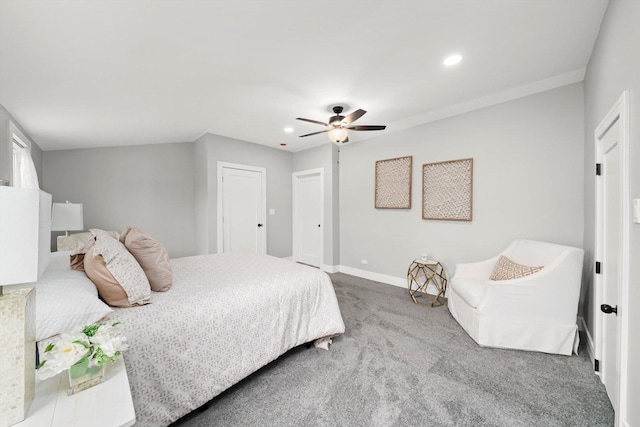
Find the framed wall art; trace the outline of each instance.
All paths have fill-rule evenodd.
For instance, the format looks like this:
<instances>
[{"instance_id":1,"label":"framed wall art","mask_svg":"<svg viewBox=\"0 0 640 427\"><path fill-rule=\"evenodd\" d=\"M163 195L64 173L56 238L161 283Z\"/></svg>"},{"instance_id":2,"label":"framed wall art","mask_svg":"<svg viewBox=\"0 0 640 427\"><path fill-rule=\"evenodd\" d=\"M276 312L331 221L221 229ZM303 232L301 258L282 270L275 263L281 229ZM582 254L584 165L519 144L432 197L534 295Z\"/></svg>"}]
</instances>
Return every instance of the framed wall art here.
<instances>
[{"instance_id":1,"label":"framed wall art","mask_svg":"<svg viewBox=\"0 0 640 427\"><path fill-rule=\"evenodd\" d=\"M412 156L396 158L376 161L375 170L375 208L384 209L411 209L412 169Z\"/></svg>"},{"instance_id":2,"label":"framed wall art","mask_svg":"<svg viewBox=\"0 0 640 427\"><path fill-rule=\"evenodd\" d=\"M434 163L423 164L423 183L422 218L426 220L447 220L472 221L472 198L473 176L473 158Z\"/></svg>"}]
</instances>

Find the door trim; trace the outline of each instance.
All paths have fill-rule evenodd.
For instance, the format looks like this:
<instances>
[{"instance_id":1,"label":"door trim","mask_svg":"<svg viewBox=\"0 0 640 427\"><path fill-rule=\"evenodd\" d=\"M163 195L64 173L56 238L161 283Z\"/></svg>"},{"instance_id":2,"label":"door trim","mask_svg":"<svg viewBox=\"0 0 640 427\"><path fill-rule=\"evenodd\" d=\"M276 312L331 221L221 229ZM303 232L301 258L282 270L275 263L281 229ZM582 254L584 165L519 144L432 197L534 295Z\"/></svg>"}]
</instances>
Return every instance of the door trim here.
<instances>
[{"instance_id":1,"label":"door trim","mask_svg":"<svg viewBox=\"0 0 640 427\"><path fill-rule=\"evenodd\" d=\"M292 199L292 223L293 251L292 258L295 263L298 259L298 237L299 239L297 212L297 205L299 186L299 180L304 177L319 174L320 180L320 211L321 234L320 245L320 263L319 268L323 270L324 262L324 245L326 228L324 218L325 203L324 188L324 168L317 168L292 173L292 186L293 190Z\"/></svg>"},{"instance_id":2,"label":"door trim","mask_svg":"<svg viewBox=\"0 0 640 427\"><path fill-rule=\"evenodd\" d=\"M226 168L250 171L261 173L261 178L262 184L261 195L263 202L262 222L264 225L264 235L262 241L262 253L266 254L267 240L268 235L267 230L268 225L266 219L267 200L266 195L266 168L245 165L227 162L217 161L217 197L216 208L217 216L216 220L217 226L217 253L223 253L223 213L222 189L223 185L223 169Z\"/></svg>"},{"instance_id":3,"label":"door trim","mask_svg":"<svg viewBox=\"0 0 640 427\"><path fill-rule=\"evenodd\" d=\"M629 91L625 90L617 101L594 131L596 163L602 163L603 155L601 140L610 127L618 120L620 128L620 148L622 157L621 166L622 187L621 192L622 217L621 224L622 253L621 266L621 282L619 298L619 325L620 335L618 358L618 364L620 368L618 382L618 406L614 408L616 420L615 426L623 425L626 421L627 405L628 340L629 318L627 310L631 309L628 304L629 286L629 232L630 222L629 183L629 138L630 134L629 119ZM596 344L595 349L595 359L601 359L604 342L602 334L604 313L600 312L600 306L603 302L602 276L593 272L595 292L594 304L593 308L594 312ZM603 225L598 203L602 203L602 180L596 179L595 223L596 227L595 261L599 261L603 252L603 238L602 233Z\"/></svg>"}]
</instances>

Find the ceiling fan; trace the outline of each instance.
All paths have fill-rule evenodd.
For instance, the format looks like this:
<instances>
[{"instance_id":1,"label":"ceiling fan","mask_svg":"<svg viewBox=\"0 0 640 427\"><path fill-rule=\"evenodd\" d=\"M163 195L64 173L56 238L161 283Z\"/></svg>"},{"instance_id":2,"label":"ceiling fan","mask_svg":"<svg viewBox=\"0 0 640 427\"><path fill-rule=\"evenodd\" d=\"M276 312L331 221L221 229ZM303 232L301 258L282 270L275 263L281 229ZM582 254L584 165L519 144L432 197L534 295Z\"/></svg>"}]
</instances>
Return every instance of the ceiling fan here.
<instances>
[{"instance_id":1,"label":"ceiling fan","mask_svg":"<svg viewBox=\"0 0 640 427\"><path fill-rule=\"evenodd\" d=\"M335 114L334 116L330 117L328 123L318 121L304 118L295 118L298 120L304 121L329 127L328 129L299 136L301 137L305 137L327 132L331 141L338 143L345 143L349 141L348 136L348 131L366 131L383 130L387 127L384 125L350 125L364 115L367 111L359 109L346 116L342 116L343 106L334 106L332 109Z\"/></svg>"}]
</instances>

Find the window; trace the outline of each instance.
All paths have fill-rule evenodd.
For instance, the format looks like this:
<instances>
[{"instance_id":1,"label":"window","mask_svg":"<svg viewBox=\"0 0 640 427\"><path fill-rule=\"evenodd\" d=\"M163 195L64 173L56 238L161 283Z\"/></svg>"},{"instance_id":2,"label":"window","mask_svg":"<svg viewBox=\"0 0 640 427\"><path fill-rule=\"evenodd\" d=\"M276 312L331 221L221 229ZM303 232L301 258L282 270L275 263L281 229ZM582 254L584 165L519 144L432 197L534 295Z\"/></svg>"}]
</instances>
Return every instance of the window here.
<instances>
[{"instance_id":1,"label":"window","mask_svg":"<svg viewBox=\"0 0 640 427\"><path fill-rule=\"evenodd\" d=\"M30 142L20 130L11 122L10 127L12 138L12 148L13 186L23 188L39 188L38 179L34 164L31 155L31 146Z\"/></svg>"}]
</instances>

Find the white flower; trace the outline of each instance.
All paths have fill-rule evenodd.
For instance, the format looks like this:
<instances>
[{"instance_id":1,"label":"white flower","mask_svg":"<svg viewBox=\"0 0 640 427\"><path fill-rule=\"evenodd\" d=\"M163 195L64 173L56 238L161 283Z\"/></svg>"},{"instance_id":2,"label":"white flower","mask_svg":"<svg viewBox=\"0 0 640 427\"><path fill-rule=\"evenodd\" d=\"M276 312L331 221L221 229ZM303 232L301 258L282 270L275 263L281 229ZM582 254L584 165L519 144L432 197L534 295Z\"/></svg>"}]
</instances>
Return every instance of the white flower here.
<instances>
[{"instance_id":1,"label":"white flower","mask_svg":"<svg viewBox=\"0 0 640 427\"><path fill-rule=\"evenodd\" d=\"M60 372L68 369L83 357L89 354L88 344L86 335L81 334L63 334L61 337L51 343L50 350L43 354L44 363L38 371L41 379L45 379L54 376ZM79 341L85 342L87 346L83 345Z\"/></svg>"},{"instance_id":2,"label":"white flower","mask_svg":"<svg viewBox=\"0 0 640 427\"><path fill-rule=\"evenodd\" d=\"M121 352L127 349L126 338L122 335L121 330L122 329L121 324L114 325L102 325L90 339L91 343L97 348L101 348L104 354L109 357L113 357L117 351Z\"/></svg>"},{"instance_id":3,"label":"white flower","mask_svg":"<svg viewBox=\"0 0 640 427\"><path fill-rule=\"evenodd\" d=\"M83 365L77 365L75 369L85 370L92 366L99 365L109 362L114 362L121 352L127 349L126 338L122 334L122 327L118 322L112 325L98 324L89 325L82 328L77 328L71 333L63 334L52 341L41 355L42 361L38 368L38 374L41 380L51 377L65 370L69 369L84 357L88 357L88 365L86 358Z\"/></svg>"}]
</instances>

